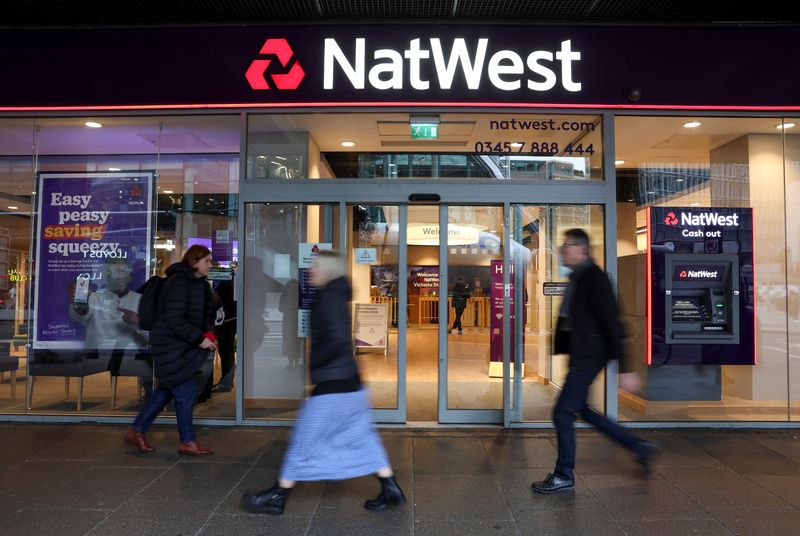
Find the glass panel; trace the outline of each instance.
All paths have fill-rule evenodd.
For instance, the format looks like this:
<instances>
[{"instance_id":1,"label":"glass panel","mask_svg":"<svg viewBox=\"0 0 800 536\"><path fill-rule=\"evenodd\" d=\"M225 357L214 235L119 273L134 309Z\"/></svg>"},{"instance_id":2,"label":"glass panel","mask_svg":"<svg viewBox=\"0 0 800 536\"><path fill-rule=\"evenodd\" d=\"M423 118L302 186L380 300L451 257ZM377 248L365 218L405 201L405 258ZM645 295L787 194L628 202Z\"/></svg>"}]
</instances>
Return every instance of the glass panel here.
<instances>
[{"instance_id":1,"label":"glass panel","mask_svg":"<svg viewBox=\"0 0 800 536\"><path fill-rule=\"evenodd\" d=\"M620 419L654 421L786 421L788 413L788 339L786 284L787 251L797 250L786 243L786 214L784 173L790 136L784 136L778 118L670 117L623 117L616 119L616 158L625 162L617 167L618 258L621 306L630 340L632 364L646 380L639 393L619 392ZM726 316L717 327L703 319L704 297L683 301L682 317L674 313L675 301L661 296L670 288L689 288L682 284L675 287L675 272L666 272L666 256L704 255L705 262L731 262L731 277L721 275L722 283L693 281L689 290L696 294L700 286L727 294L736 286L726 309L751 320L739 322ZM713 330L729 332L728 326L739 331L740 340L719 338L720 343L696 343L675 338L704 329L700 336L718 337ZM684 217L724 214L741 216L743 225L707 224ZM648 236L647 207L654 214L666 207L681 209L652 220L651 234L667 225L681 232L658 231L658 235ZM647 306L647 271L652 272L653 281L650 299L673 306L673 313ZM650 270L646 269L648 259L663 259ZM747 360L756 364L733 364L733 358ZM648 237L657 245L648 255ZM747 212L733 209L752 209L752 227ZM650 324L652 345L645 339Z\"/></svg>"},{"instance_id":2,"label":"glass panel","mask_svg":"<svg viewBox=\"0 0 800 536\"><path fill-rule=\"evenodd\" d=\"M236 231L240 140L238 116L168 117L45 118L36 120L36 167L41 213L37 230L38 265L31 315L38 322L32 331L33 347L28 368L32 412L51 413L132 414L138 411L143 396L153 388L153 368L147 333L138 324L139 286L152 274L163 275L170 264L178 262L191 244L207 245L219 266L215 273L230 277L238 255ZM194 412L197 417L234 418L236 393L219 391L206 400L209 389L233 363L236 325L231 293L224 288L231 283L219 281L212 284L225 298L228 323L218 337L229 342L222 347L225 358L206 363L204 380L198 382L201 403Z\"/></svg>"},{"instance_id":3,"label":"glass panel","mask_svg":"<svg viewBox=\"0 0 800 536\"><path fill-rule=\"evenodd\" d=\"M408 248L408 320L407 343L407 420L438 422L438 378L439 342L438 333L439 311L438 307L439 287L439 206L410 205L408 209L407 240Z\"/></svg>"},{"instance_id":4,"label":"glass panel","mask_svg":"<svg viewBox=\"0 0 800 536\"><path fill-rule=\"evenodd\" d=\"M503 207L449 206L448 211L448 237L446 246L448 253L448 299L449 323L447 373L447 394L448 409L502 409L503 405L503 320L504 285L503 274Z\"/></svg>"},{"instance_id":5,"label":"glass panel","mask_svg":"<svg viewBox=\"0 0 800 536\"><path fill-rule=\"evenodd\" d=\"M31 234L31 218L33 214L34 194L33 165L34 121L30 119L3 119L0 123L0 203L0 413L23 413L26 392L24 380L26 367L30 293L34 275L30 260Z\"/></svg>"},{"instance_id":6,"label":"glass panel","mask_svg":"<svg viewBox=\"0 0 800 536\"><path fill-rule=\"evenodd\" d=\"M789 379L791 405L790 410L791 420L800 420L800 246L797 241L800 228L800 140L795 131L799 128L800 118L784 118L783 123L785 160L784 165L786 180L786 227L789 231L786 247L788 323Z\"/></svg>"},{"instance_id":7,"label":"glass panel","mask_svg":"<svg viewBox=\"0 0 800 536\"><path fill-rule=\"evenodd\" d=\"M351 267L353 291L355 343L357 359L363 382L369 387L373 408L394 409L398 404L398 344L399 258L398 237L399 207L382 205L357 205L348 208L348 227L352 235L349 259Z\"/></svg>"},{"instance_id":8,"label":"glass panel","mask_svg":"<svg viewBox=\"0 0 800 536\"><path fill-rule=\"evenodd\" d=\"M423 139L412 137L414 113L347 113L250 115L248 129L247 177L253 179L308 179L337 178L394 179L465 178L507 180L602 180L602 137L600 115L491 114L443 113L435 115L438 125L435 138Z\"/></svg>"},{"instance_id":9,"label":"glass panel","mask_svg":"<svg viewBox=\"0 0 800 536\"><path fill-rule=\"evenodd\" d=\"M563 233L572 228L581 228L590 235L592 259L600 266L604 267L604 217L602 207L593 205L554 205L546 206L512 205L512 262L514 266L513 290L514 294L516 332L521 333L520 341L515 341L513 405L515 419L521 421L550 421L553 404L559 393L568 370L568 355L553 355L554 336L565 285L568 281L568 270L559 263L558 247L563 240ZM602 413L605 409L605 371L596 378L589 392L589 404Z\"/></svg>"},{"instance_id":10,"label":"glass panel","mask_svg":"<svg viewBox=\"0 0 800 536\"><path fill-rule=\"evenodd\" d=\"M307 395L307 353L310 349L309 314L313 290L308 279L308 272L314 252L323 249L339 250L339 204L288 204L248 203L245 207L245 225L243 327L248 336L243 339L244 417L274 420L294 419L301 402Z\"/></svg>"}]
</instances>

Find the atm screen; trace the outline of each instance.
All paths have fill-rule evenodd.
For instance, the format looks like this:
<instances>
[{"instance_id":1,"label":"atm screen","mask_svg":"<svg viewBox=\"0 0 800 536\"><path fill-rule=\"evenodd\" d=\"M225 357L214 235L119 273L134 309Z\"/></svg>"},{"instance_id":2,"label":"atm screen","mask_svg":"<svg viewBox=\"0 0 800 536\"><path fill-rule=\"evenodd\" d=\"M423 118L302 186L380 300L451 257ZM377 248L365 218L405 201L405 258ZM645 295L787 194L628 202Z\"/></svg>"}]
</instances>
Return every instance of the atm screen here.
<instances>
[{"instance_id":1,"label":"atm screen","mask_svg":"<svg viewBox=\"0 0 800 536\"><path fill-rule=\"evenodd\" d=\"M672 303L672 320L676 322L697 322L710 320L710 315L707 307L704 298L700 296L682 296L680 297L674 297Z\"/></svg>"},{"instance_id":2,"label":"atm screen","mask_svg":"<svg viewBox=\"0 0 800 536\"><path fill-rule=\"evenodd\" d=\"M698 265L695 264L691 265L675 265L673 273L673 282L720 282L724 279L727 265L717 264L710 264Z\"/></svg>"}]
</instances>

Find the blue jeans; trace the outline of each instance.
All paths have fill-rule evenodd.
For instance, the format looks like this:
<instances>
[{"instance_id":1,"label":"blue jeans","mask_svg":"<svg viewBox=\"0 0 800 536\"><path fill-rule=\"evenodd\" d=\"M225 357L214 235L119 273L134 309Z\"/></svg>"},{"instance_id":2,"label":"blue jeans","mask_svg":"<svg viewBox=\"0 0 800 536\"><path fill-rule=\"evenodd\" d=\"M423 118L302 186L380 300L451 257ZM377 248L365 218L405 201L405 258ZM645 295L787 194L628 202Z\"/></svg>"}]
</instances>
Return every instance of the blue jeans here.
<instances>
[{"instance_id":1,"label":"blue jeans","mask_svg":"<svg viewBox=\"0 0 800 536\"><path fill-rule=\"evenodd\" d=\"M574 475L576 452L576 443L574 425L577 413L586 421L594 426L610 438L629 450L636 453L641 447L641 440L616 423L589 407L587 403L588 390L596 376L603 370L605 364L599 361L577 364L571 364L566 380L553 412L553 419L556 430L558 445L558 456L554 473L562 478L573 479Z\"/></svg>"},{"instance_id":2,"label":"blue jeans","mask_svg":"<svg viewBox=\"0 0 800 536\"><path fill-rule=\"evenodd\" d=\"M142 408L134 421L132 426L135 431L142 433L147 432L155 419L165 406L174 398L175 402L175 409L180 440L182 442L194 442L196 437L193 427L192 418L196 392L195 378L191 378L182 384L170 389L160 388L153 390L147 397Z\"/></svg>"}]
</instances>

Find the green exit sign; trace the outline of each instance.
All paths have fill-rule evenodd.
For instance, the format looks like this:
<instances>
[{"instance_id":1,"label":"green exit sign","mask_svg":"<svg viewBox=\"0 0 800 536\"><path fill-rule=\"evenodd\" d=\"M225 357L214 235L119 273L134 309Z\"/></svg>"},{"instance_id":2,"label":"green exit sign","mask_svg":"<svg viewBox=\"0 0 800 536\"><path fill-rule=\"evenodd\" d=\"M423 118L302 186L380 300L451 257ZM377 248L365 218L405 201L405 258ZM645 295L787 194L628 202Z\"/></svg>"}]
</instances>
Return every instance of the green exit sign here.
<instances>
[{"instance_id":1,"label":"green exit sign","mask_svg":"<svg viewBox=\"0 0 800 536\"><path fill-rule=\"evenodd\" d=\"M411 139L438 139L438 131L439 125L433 124L411 124Z\"/></svg>"}]
</instances>

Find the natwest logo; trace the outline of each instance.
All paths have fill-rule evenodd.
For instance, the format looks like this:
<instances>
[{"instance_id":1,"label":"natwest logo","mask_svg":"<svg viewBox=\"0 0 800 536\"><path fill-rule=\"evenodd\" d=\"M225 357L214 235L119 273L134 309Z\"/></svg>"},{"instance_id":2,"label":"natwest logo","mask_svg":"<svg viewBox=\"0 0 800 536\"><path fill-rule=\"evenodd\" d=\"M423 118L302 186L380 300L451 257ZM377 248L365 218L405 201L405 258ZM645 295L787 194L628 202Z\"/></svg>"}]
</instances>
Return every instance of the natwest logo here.
<instances>
[{"instance_id":1,"label":"natwest logo","mask_svg":"<svg viewBox=\"0 0 800 536\"><path fill-rule=\"evenodd\" d=\"M296 90L306 74L297 60L289 67L294 55L292 48L284 38L272 38L266 40L260 51L261 55L274 55L280 63L283 72L269 74L275 88L279 90ZM270 85L265 75L267 70L274 61L268 58L266 59L257 59L252 62L245 75L253 90L270 90Z\"/></svg>"},{"instance_id":2,"label":"natwest logo","mask_svg":"<svg viewBox=\"0 0 800 536\"><path fill-rule=\"evenodd\" d=\"M446 51L440 38L412 39L404 51L386 47L368 52L367 38L355 38L353 57L349 58L335 38L325 38L324 43L324 90L335 89L335 73L338 68L353 88L364 89L367 83L375 90L404 90L407 69L410 86L415 90L450 89L458 75L464 79L469 90L480 90L485 78L495 88L505 91L524 89L541 92L555 88L560 79L561 87L570 92L580 92L582 85L573 79L573 63L581 60L581 53L572 49L570 40L562 41L558 51L540 50L526 52L524 57L515 51L503 49L492 51L488 37L469 42L463 38L456 38ZM432 63L434 76L427 79L423 73L429 72Z\"/></svg>"},{"instance_id":3,"label":"natwest logo","mask_svg":"<svg viewBox=\"0 0 800 536\"><path fill-rule=\"evenodd\" d=\"M706 226L718 226L739 227L739 214L724 215L714 212L705 212L696 214L684 211L681 215L681 225Z\"/></svg>"},{"instance_id":4,"label":"natwest logo","mask_svg":"<svg viewBox=\"0 0 800 536\"><path fill-rule=\"evenodd\" d=\"M669 212L665 218L665 221L664 219L665 224L673 226L678 224L678 220L674 212Z\"/></svg>"},{"instance_id":5,"label":"natwest logo","mask_svg":"<svg viewBox=\"0 0 800 536\"><path fill-rule=\"evenodd\" d=\"M714 279L718 279L718 271L700 270L689 270L687 276L685 271L681 273L681 277L683 278L687 277L691 278Z\"/></svg>"}]
</instances>

